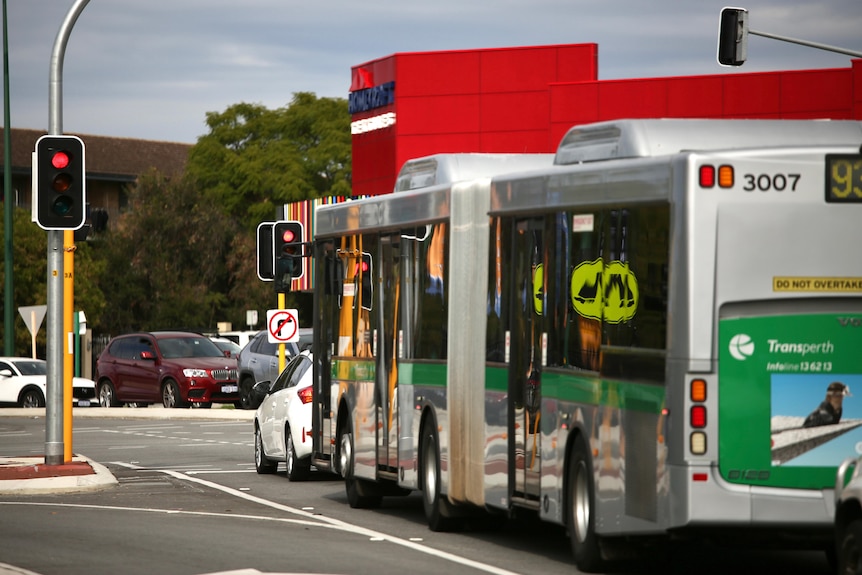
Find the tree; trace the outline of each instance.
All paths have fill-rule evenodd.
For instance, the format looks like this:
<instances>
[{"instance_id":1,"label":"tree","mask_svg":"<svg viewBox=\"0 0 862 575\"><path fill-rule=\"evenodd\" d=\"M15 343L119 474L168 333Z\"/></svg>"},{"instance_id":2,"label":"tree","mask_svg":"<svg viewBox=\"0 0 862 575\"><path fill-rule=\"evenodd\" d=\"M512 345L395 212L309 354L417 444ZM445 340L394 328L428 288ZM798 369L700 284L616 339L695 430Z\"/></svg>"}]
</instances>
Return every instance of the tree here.
<instances>
[{"instance_id":1,"label":"tree","mask_svg":"<svg viewBox=\"0 0 862 575\"><path fill-rule=\"evenodd\" d=\"M15 308L15 355L31 356L31 337L27 327L17 310L24 306L43 305L47 304L47 233L31 221L31 211L15 207L13 214L13 297ZM74 311L83 310L89 319L99 317L106 305L104 295L96 282L103 264L95 259L86 242L76 244L74 276ZM38 357L45 357L47 325L44 321L36 337ZM5 283L5 264L0 271L0 282ZM2 221L0 221L0 235L4 234ZM4 260L4 254L0 254L0 263ZM1 310L4 302L0 302Z\"/></svg>"},{"instance_id":2,"label":"tree","mask_svg":"<svg viewBox=\"0 0 862 575\"><path fill-rule=\"evenodd\" d=\"M190 178L167 179L155 171L141 176L138 185L130 192L130 208L104 237L98 248L105 265L100 284L105 293L111 294L111 305L100 318L100 325L111 334L141 329L205 329L214 326L227 302L228 282L225 262L236 228L218 207L207 201Z\"/></svg>"},{"instance_id":3,"label":"tree","mask_svg":"<svg viewBox=\"0 0 862 575\"><path fill-rule=\"evenodd\" d=\"M335 98L318 98L312 93L301 92L296 94L288 107L270 110L260 105L243 103L233 105L221 113L209 112L206 117L210 133L201 137L190 152L187 171L198 183L211 201L220 206L246 230L254 230L259 222L273 219L279 207L287 203L329 195L350 195L351 137L347 100Z\"/></svg>"}]
</instances>

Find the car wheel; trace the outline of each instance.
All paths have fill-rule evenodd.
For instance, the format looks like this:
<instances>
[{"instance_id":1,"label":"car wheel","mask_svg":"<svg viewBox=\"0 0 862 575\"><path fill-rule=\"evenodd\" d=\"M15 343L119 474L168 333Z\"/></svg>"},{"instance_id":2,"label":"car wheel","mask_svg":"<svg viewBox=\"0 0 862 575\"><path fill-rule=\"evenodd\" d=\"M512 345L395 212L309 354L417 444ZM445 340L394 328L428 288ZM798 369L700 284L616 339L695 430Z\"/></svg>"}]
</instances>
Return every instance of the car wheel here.
<instances>
[{"instance_id":1,"label":"car wheel","mask_svg":"<svg viewBox=\"0 0 862 575\"><path fill-rule=\"evenodd\" d=\"M458 518L445 516L445 505L441 491L439 446L436 428L432 417L423 427L421 450L422 455L421 459L422 497L425 514L430 530L438 532L459 530L462 524L462 520Z\"/></svg>"},{"instance_id":2,"label":"car wheel","mask_svg":"<svg viewBox=\"0 0 862 575\"><path fill-rule=\"evenodd\" d=\"M21 393L19 400L20 407L29 408L34 408L45 407L45 399L41 391L36 388L28 388Z\"/></svg>"},{"instance_id":3,"label":"car wheel","mask_svg":"<svg viewBox=\"0 0 862 575\"><path fill-rule=\"evenodd\" d=\"M600 549L600 539L595 530L594 486L591 462L584 438L580 436L575 439L574 448L568 463L567 483L567 525L576 566L582 571L591 572L601 571L605 565Z\"/></svg>"},{"instance_id":4,"label":"car wheel","mask_svg":"<svg viewBox=\"0 0 862 575\"><path fill-rule=\"evenodd\" d=\"M239 387L240 400L239 402L241 409L253 409L256 407L252 405L252 390L254 383L251 378L246 377L241 380Z\"/></svg>"},{"instance_id":5,"label":"car wheel","mask_svg":"<svg viewBox=\"0 0 862 575\"><path fill-rule=\"evenodd\" d=\"M862 520L855 520L845 527L838 535L838 568L837 573L840 575L862 573L862 534Z\"/></svg>"},{"instance_id":6,"label":"car wheel","mask_svg":"<svg viewBox=\"0 0 862 575\"><path fill-rule=\"evenodd\" d=\"M98 392L98 399L101 407L117 407L120 405L116 398L114 387L110 382L104 382L99 385Z\"/></svg>"},{"instance_id":7,"label":"car wheel","mask_svg":"<svg viewBox=\"0 0 862 575\"><path fill-rule=\"evenodd\" d=\"M181 397L178 384L173 380L166 380L162 389L162 399L163 407L168 408L173 408L186 407L186 406Z\"/></svg>"},{"instance_id":8,"label":"car wheel","mask_svg":"<svg viewBox=\"0 0 862 575\"><path fill-rule=\"evenodd\" d=\"M259 427L255 427L254 448L254 457L255 467L258 474L271 474L276 472L277 466L277 462L274 462L267 458L263 445Z\"/></svg>"},{"instance_id":9,"label":"car wheel","mask_svg":"<svg viewBox=\"0 0 862 575\"><path fill-rule=\"evenodd\" d=\"M351 508L378 508L382 502L382 496L368 491L373 491L373 486L370 482L354 477L354 471L355 459L353 437L349 423L342 428L339 443L339 465L341 474L344 479L348 503Z\"/></svg>"},{"instance_id":10,"label":"car wheel","mask_svg":"<svg viewBox=\"0 0 862 575\"><path fill-rule=\"evenodd\" d=\"M292 481L302 481L306 480L310 472L310 462L306 459L301 459L297 457L294 444L289 426L286 426L285 431L286 470L288 479Z\"/></svg>"}]
</instances>

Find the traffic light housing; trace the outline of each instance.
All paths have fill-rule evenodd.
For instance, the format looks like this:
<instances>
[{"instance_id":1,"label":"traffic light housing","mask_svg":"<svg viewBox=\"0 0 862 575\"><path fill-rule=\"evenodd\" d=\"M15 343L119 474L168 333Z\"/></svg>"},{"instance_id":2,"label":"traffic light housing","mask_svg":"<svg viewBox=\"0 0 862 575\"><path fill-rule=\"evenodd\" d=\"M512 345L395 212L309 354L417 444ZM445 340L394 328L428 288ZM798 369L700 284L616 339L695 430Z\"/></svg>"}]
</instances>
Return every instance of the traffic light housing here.
<instances>
[{"instance_id":1,"label":"traffic light housing","mask_svg":"<svg viewBox=\"0 0 862 575\"><path fill-rule=\"evenodd\" d=\"M274 271L275 264L274 249L274 239L273 232L275 222L261 222L257 228L257 254L256 258L257 268L257 276L263 281L273 281L275 276Z\"/></svg>"},{"instance_id":2,"label":"traffic light housing","mask_svg":"<svg viewBox=\"0 0 862 575\"><path fill-rule=\"evenodd\" d=\"M366 252L362 252L360 261L358 263L358 268L356 276L359 278L359 285L361 297L360 299L361 307L366 310L372 310L373 294L373 263L371 254Z\"/></svg>"},{"instance_id":3,"label":"traffic light housing","mask_svg":"<svg viewBox=\"0 0 862 575\"><path fill-rule=\"evenodd\" d=\"M275 222L273 228L275 267L274 271L275 291L279 293L289 293L292 279L297 279L303 277L303 268L302 264L304 231L302 222L290 220Z\"/></svg>"},{"instance_id":4,"label":"traffic light housing","mask_svg":"<svg viewBox=\"0 0 862 575\"><path fill-rule=\"evenodd\" d=\"M63 135L46 135L39 138L36 144L34 178L34 200L35 220L40 227L46 230L77 230L83 226L86 218L86 193L85 148L81 139L75 136Z\"/></svg>"},{"instance_id":5,"label":"traffic light housing","mask_svg":"<svg viewBox=\"0 0 862 575\"><path fill-rule=\"evenodd\" d=\"M718 50L717 58L719 63L724 66L741 66L747 58L747 43L749 28L747 10L740 8L724 8L721 12L720 20Z\"/></svg>"}]
</instances>

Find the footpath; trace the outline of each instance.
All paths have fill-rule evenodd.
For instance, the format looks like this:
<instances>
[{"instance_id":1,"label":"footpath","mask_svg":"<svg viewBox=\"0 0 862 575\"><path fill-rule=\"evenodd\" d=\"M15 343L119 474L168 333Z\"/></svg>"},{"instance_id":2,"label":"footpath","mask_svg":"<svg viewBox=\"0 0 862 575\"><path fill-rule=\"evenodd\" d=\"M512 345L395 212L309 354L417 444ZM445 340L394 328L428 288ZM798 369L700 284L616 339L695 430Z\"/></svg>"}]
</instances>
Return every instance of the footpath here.
<instances>
[{"instance_id":1,"label":"footpath","mask_svg":"<svg viewBox=\"0 0 862 575\"><path fill-rule=\"evenodd\" d=\"M72 459L59 465L46 465L44 456L21 456L0 454L0 494L29 494L56 493L103 489L117 483L116 479L106 467L80 454L73 454ZM166 409L160 406L152 406L145 408L103 408L99 407L85 408L73 407L73 422L82 419L105 418L153 420L184 419L253 421L255 410L240 410L229 407L220 407L216 404L211 409ZM0 408L0 418L13 417L46 418L45 408Z\"/></svg>"}]
</instances>

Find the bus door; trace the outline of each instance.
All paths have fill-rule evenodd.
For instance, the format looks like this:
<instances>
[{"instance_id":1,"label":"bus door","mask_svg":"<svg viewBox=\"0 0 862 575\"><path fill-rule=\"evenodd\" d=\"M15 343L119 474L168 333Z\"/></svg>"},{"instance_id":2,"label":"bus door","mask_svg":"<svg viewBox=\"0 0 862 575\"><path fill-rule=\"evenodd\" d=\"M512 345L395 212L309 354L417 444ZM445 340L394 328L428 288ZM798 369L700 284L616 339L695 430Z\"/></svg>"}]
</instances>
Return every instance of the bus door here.
<instances>
[{"instance_id":1,"label":"bus door","mask_svg":"<svg viewBox=\"0 0 862 575\"><path fill-rule=\"evenodd\" d=\"M334 423L332 419L331 376L331 358L337 339L338 324L336 320L339 309L338 304L343 284L344 266L337 256L332 240L315 244L313 264L318 278L315 287L315 297L316 301L313 330L314 384L313 406L314 452L315 457L320 456L325 460L329 459L333 452Z\"/></svg>"},{"instance_id":2,"label":"bus door","mask_svg":"<svg viewBox=\"0 0 862 575\"><path fill-rule=\"evenodd\" d=\"M542 245L543 219L534 218L515 222L514 229L511 285L514 289L511 300L513 308L510 339L509 408L510 431L509 436L510 466L515 467L510 476L514 478L513 492L525 496L538 496L540 488L541 452L540 420L541 416L541 378L543 351L542 317L544 306L543 250Z\"/></svg>"},{"instance_id":3,"label":"bus door","mask_svg":"<svg viewBox=\"0 0 862 575\"><path fill-rule=\"evenodd\" d=\"M379 319L376 323L379 327L374 336L374 346L377 365L376 369L378 433L378 466L393 471L398 468L398 453L399 419L397 387L398 377L397 355L396 355L399 326L401 288L400 277L400 233L392 236L381 236L379 254L372 266L374 292L372 298L374 308L372 312Z\"/></svg>"}]
</instances>

